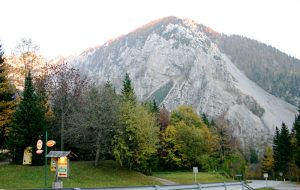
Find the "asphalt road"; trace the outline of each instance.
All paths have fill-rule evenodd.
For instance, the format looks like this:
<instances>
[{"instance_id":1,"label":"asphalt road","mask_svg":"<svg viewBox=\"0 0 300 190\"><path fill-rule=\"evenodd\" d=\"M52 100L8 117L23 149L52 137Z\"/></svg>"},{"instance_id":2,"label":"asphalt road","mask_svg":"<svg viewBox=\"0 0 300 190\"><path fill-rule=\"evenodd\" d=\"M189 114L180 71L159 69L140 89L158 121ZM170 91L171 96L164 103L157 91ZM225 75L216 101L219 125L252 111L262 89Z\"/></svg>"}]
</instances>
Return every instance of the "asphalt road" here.
<instances>
[{"instance_id":1,"label":"asphalt road","mask_svg":"<svg viewBox=\"0 0 300 190\"><path fill-rule=\"evenodd\" d=\"M266 187L272 187L278 190L300 190L300 184L294 183L289 182L277 181L268 180L267 184L266 185L266 181L262 180L250 180L253 182L248 184L248 185L254 188L260 188L268 186Z\"/></svg>"}]
</instances>

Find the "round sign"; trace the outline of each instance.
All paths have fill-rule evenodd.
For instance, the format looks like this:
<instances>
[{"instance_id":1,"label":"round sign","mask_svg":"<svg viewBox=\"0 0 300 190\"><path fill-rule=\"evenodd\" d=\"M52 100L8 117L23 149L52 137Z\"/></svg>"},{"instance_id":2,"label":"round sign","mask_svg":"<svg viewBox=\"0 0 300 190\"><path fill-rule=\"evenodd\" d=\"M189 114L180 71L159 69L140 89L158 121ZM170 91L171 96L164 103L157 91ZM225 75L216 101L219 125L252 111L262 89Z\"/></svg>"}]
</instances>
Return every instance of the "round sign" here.
<instances>
[{"instance_id":1,"label":"round sign","mask_svg":"<svg viewBox=\"0 0 300 190\"><path fill-rule=\"evenodd\" d=\"M50 141L47 141L46 145L49 147L51 147L55 145L57 143L53 140L48 140Z\"/></svg>"},{"instance_id":2,"label":"round sign","mask_svg":"<svg viewBox=\"0 0 300 190\"><path fill-rule=\"evenodd\" d=\"M43 150L40 150L40 149L35 152L38 154L44 153L43 152Z\"/></svg>"},{"instance_id":3,"label":"round sign","mask_svg":"<svg viewBox=\"0 0 300 190\"><path fill-rule=\"evenodd\" d=\"M38 140L36 145L38 150L40 150L42 148L43 142L42 140Z\"/></svg>"}]
</instances>

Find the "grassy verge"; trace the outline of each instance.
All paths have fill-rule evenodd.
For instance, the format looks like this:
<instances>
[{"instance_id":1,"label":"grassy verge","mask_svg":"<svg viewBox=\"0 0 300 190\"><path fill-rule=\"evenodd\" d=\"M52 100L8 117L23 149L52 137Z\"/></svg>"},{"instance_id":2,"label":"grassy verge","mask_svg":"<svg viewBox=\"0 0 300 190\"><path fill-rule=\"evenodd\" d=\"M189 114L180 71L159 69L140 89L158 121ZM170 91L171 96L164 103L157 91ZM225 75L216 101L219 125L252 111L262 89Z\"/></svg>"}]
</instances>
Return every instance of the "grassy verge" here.
<instances>
[{"instance_id":1,"label":"grassy verge","mask_svg":"<svg viewBox=\"0 0 300 190\"><path fill-rule=\"evenodd\" d=\"M94 167L91 162L71 162L70 167L71 172L69 179L64 179L63 181L64 187L98 187L121 186L126 186L149 185L160 184L152 178L144 175L140 173L120 168L116 168L116 165L111 161L104 161L98 167ZM0 188L44 188L44 166L33 166L11 165L4 165L0 167ZM51 187L52 183L54 179L54 173L47 171L47 187Z\"/></svg>"},{"instance_id":2,"label":"grassy verge","mask_svg":"<svg viewBox=\"0 0 300 190\"><path fill-rule=\"evenodd\" d=\"M153 174L154 176L165 179L181 184L188 184L195 183L195 178L193 173L191 172L157 172ZM231 179L229 179L221 175L216 173L212 174L208 173L201 173L201 172L197 174L197 183L206 183L221 182L225 182L234 181Z\"/></svg>"},{"instance_id":3,"label":"grassy verge","mask_svg":"<svg viewBox=\"0 0 300 190\"><path fill-rule=\"evenodd\" d=\"M163 185L157 181L151 176L146 176L138 172L130 171L123 168L117 168L116 164L112 161L103 161L99 166L95 167L92 162L71 162L70 167L70 177L62 180L64 187L90 187L135 186ZM33 166L11 165L0 165L0 189L34 188L40 188L51 187L54 180L55 174L49 171L49 165L47 168L47 186L44 185L44 166ZM194 176L192 172L156 172L154 176L172 181L181 184L189 184L194 183ZM199 173L197 176L197 182L202 183L216 182L233 181L221 175L217 174Z\"/></svg>"}]
</instances>

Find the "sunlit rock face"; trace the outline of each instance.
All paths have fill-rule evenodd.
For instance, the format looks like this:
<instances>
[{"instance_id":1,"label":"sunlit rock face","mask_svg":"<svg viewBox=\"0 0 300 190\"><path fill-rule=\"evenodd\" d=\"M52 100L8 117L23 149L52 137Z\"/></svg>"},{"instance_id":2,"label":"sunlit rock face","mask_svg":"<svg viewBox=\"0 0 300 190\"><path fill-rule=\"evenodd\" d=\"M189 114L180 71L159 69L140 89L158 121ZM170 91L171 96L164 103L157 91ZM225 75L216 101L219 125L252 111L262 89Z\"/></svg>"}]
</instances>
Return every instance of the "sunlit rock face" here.
<instances>
[{"instance_id":1,"label":"sunlit rock face","mask_svg":"<svg viewBox=\"0 0 300 190\"><path fill-rule=\"evenodd\" d=\"M144 26L126 35L120 37L96 48L89 49L78 56L68 57L68 61L99 84L111 81L119 92L126 72L130 74L137 98L142 101L154 98L160 105L164 104L170 111L180 105L190 105L199 113L205 113L211 118L223 118L225 122L229 124L234 135L238 137L243 146L252 144L259 145L269 142L276 126L280 126L283 121L291 128L297 108L269 94L248 78L231 62L227 55L222 53L217 46L206 34L207 28L188 19L179 19L175 17L167 17Z\"/></svg>"}]
</instances>

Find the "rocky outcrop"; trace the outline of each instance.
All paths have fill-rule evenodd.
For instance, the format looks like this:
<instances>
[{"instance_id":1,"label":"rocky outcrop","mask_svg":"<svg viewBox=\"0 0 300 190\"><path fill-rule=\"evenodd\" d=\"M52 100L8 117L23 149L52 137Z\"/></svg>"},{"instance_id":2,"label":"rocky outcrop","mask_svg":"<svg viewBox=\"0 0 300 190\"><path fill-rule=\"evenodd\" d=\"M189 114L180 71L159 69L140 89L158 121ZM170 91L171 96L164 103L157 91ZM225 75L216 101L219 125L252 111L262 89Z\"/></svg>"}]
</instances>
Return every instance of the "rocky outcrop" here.
<instances>
[{"instance_id":1,"label":"rocky outcrop","mask_svg":"<svg viewBox=\"0 0 300 190\"><path fill-rule=\"evenodd\" d=\"M230 125L243 144L254 142L258 144L269 141L270 137L273 133L275 126L280 126L282 121L291 127L297 108L268 93L246 77L230 60L227 55L223 54L203 30L203 26L187 19L179 19L172 16L164 19L151 23L129 34L96 48L87 51L78 56L67 58L71 63L99 84L110 80L119 92L125 73L129 73L133 83L137 97L141 100L156 99L160 104L164 104L169 109L173 109L180 105L190 105L199 113L205 113L212 118L223 117Z\"/></svg>"}]
</instances>

